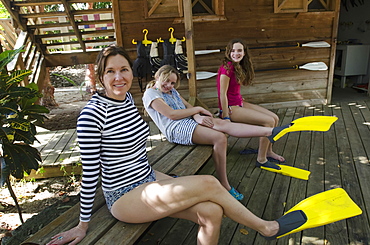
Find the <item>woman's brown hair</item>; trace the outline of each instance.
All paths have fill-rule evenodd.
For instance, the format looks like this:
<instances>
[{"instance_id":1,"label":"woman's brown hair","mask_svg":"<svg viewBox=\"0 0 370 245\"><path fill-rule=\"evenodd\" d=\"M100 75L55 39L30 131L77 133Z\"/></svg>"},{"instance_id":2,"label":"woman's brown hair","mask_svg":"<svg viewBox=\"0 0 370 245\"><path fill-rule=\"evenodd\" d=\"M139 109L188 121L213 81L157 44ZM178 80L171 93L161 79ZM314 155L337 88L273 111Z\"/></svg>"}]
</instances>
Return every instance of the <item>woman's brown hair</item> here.
<instances>
[{"instance_id":1,"label":"woman's brown hair","mask_svg":"<svg viewBox=\"0 0 370 245\"><path fill-rule=\"evenodd\" d=\"M119 55L123 56L128 62L131 69L133 64L129 56L125 50L122 47L114 45L110 45L110 46L103 48L98 55L96 59L96 63L97 67L96 72L96 78L98 83L104 88L103 81L104 72L105 70L108 57L112 56Z\"/></svg>"}]
</instances>

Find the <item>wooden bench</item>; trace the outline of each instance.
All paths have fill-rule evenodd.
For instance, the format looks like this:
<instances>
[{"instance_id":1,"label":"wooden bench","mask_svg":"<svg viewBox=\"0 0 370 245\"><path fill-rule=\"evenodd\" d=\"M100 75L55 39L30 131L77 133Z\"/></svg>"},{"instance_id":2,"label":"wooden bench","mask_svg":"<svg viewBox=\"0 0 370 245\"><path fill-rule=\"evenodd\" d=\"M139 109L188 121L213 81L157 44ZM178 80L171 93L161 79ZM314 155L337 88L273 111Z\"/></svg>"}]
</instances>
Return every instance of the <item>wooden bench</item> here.
<instances>
[{"instance_id":1,"label":"wooden bench","mask_svg":"<svg viewBox=\"0 0 370 245\"><path fill-rule=\"evenodd\" d=\"M150 226L151 222L142 224L130 224L118 221L110 214L105 204L105 200L101 188L99 188L96 197L93 208L93 214L89 225L89 229L87 235L79 244L89 245L92 244L113 244L117 245L122 244L133 244L146 230ZM180 176L191 175L196 173L212 156L212 147L199 145L195 146L186 146L173 144L166 141L161 143L155 148L148 152L148 160L155 170ZM44 244L48 242L52 236L58 233L69 229L77 225L79 221L80 204L78 203L25 241L22 243L31 243Z\"/></svg>"}]
</instances>

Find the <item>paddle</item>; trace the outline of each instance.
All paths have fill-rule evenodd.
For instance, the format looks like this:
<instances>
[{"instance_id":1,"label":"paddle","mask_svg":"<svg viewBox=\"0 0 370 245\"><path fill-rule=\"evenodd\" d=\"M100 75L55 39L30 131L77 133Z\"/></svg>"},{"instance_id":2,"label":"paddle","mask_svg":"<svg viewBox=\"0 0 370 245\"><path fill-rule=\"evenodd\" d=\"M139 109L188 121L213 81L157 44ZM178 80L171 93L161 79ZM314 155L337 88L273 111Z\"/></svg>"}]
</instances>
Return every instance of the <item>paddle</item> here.
<instances>
[{"instance_id":1,"label":"paddle","mask_svg":"<svg viewBox=\"0 0 370 245\"><path fill-rule=\"evenodd\" d=\"M323 62L310 62L312 63L307 63L303 65L295 65L291 67L281 68L275 68L267 69L255 70L256 72L261 71L269 71L276 70L293 69L301 69L313 71L321 71L326 70L328 69L327 65Z\"/></svg>"},{"instance_id":2,"label":"paddle","mask_svg":"<svg viewBox=\"0 0 370 245\"><path fill-rule=\"evenodd\" d=\"M248 49L259 49L272 48L289 47L306 47L319 48L323 48L330 47L330 44L324 41L316 41L314 42L310 42L302 44L298 43L294 45L286 45L276 46L258 47L252 47Z\"/></svg>"},{"instance_id":3,"label":"paddle","mask_svg":"<svg viewBox=\"0 0 370 245\"><path fill-rule=\"evenodd\" d=\"M298 43L294 45L275 46L259 47L251 47L248 49L261 49L272 48L291 47L306 47L319 48L330 47L330 44L324 41L316 41L314 42L310 42L302 44ZM225 51L225 49L215 49L213 50L199 50L195 51L195 55L200 55L205 54L216 53Z\"/></svg>"},{"instance_id":4,"label":"paddle","mask_svg":"<svg viewBox=\"0 0 370 245\"><path fill-rule=\"evenodd\" d=\"M276 68L268 69L256 70L256 72L263 71L281 70L288 69L301 69L313 71L321 71L326 70L328 69L327 65L323 62L310 62L312 63L307 63L303 65L296 65L291 67L283 68ZM217 73L213 72L202 71L198 71L197 70L196 75L197 80L201 80L208 79L212 77L217 75Z\"/></svg>"}]
</instances>

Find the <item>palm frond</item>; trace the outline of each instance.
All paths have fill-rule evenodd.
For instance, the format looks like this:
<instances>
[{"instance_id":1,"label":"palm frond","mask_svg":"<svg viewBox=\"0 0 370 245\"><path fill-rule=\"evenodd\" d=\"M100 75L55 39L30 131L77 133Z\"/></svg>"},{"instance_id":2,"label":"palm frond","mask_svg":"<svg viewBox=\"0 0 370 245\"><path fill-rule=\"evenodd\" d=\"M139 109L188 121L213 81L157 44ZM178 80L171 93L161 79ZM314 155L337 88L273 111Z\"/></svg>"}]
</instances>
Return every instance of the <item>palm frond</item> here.
<instances>
[{"instance_id":1,"label":"palm frond","mask_svg":"<svg viewBox=\"0 0 370 245\"><path fill-rule=\"evenodd\" d=\"M24 80L25 77L30 75L33 72L30 70L16 70L18 71L14 71L6 82L6 85L9 86L16 83L19 83Z\"/></svg>"}]
</instances>

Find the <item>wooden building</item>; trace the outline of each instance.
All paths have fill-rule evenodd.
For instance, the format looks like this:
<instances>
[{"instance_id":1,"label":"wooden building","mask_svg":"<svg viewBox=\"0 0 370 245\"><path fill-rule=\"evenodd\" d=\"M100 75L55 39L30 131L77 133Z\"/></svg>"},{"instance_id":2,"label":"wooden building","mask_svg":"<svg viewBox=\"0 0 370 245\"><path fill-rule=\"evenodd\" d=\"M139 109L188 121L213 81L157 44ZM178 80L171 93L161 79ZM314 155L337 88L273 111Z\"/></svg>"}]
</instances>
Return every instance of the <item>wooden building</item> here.
<instances>
[{"instance_id":1,"label":"wooden building","mask_svg":"<svg viewBox=\"0 0 370 245\"><path fill-rule=\"evenodd\" d=\"M194 51L224 49L228 41L234 38L244 38L249 45L256 72L254 85L242 88L242 93L246 100L272 108L306 105L323 104L330 102L331 96L340 0L252 0L248 1L234 0L112 0L109 8L81 10L74 10L71 4L84 3L93 4L97 0L51 0L47 1L29 0L17 1L1 0L11 12L12 16L19 28L29 33L38 51L45 57L41 67L87 63L93 63L98 49L88 49L98 41L90 37L105 36L99 40L99 46L115 42L125 47L134 60L137 56L135 42L145 39L151 41L173 37L184 41L182 46L188 57L190 78L188 83L185 78L179 90L183 97L203 103L210 108L217 108L216 77L195 80L195 70L216 73L224 55L223 51L200 55L194 55ZM327 70L314 71L301 68L301 66L313 62L323 62L328 66ZM111 23L111 30L86 30L82 25ZM80 46L75 50L51 53L47 47L69 45ZM62 4L65 10L46 13L39 9L48 4ZM97 15L112 12L112 17L105 20L84 20L83 15ZM302 46L303 43L322 41L329 43L328 47L315 48ZM44 40L75 35L75 41L64 41L51 44ZM38 22L34 20L53 16L64 17L63 21L58 21L51 24L44 21ZM41 30L48 28L65 27L66 31L59 34L47 34ZM136 83L132 91L135 96L136 104L141 105L141 92ZM159 55L163 54L161 43L159 43ZM33 11L20 11L31 6Z\"/></svg>"}]
</instances>

